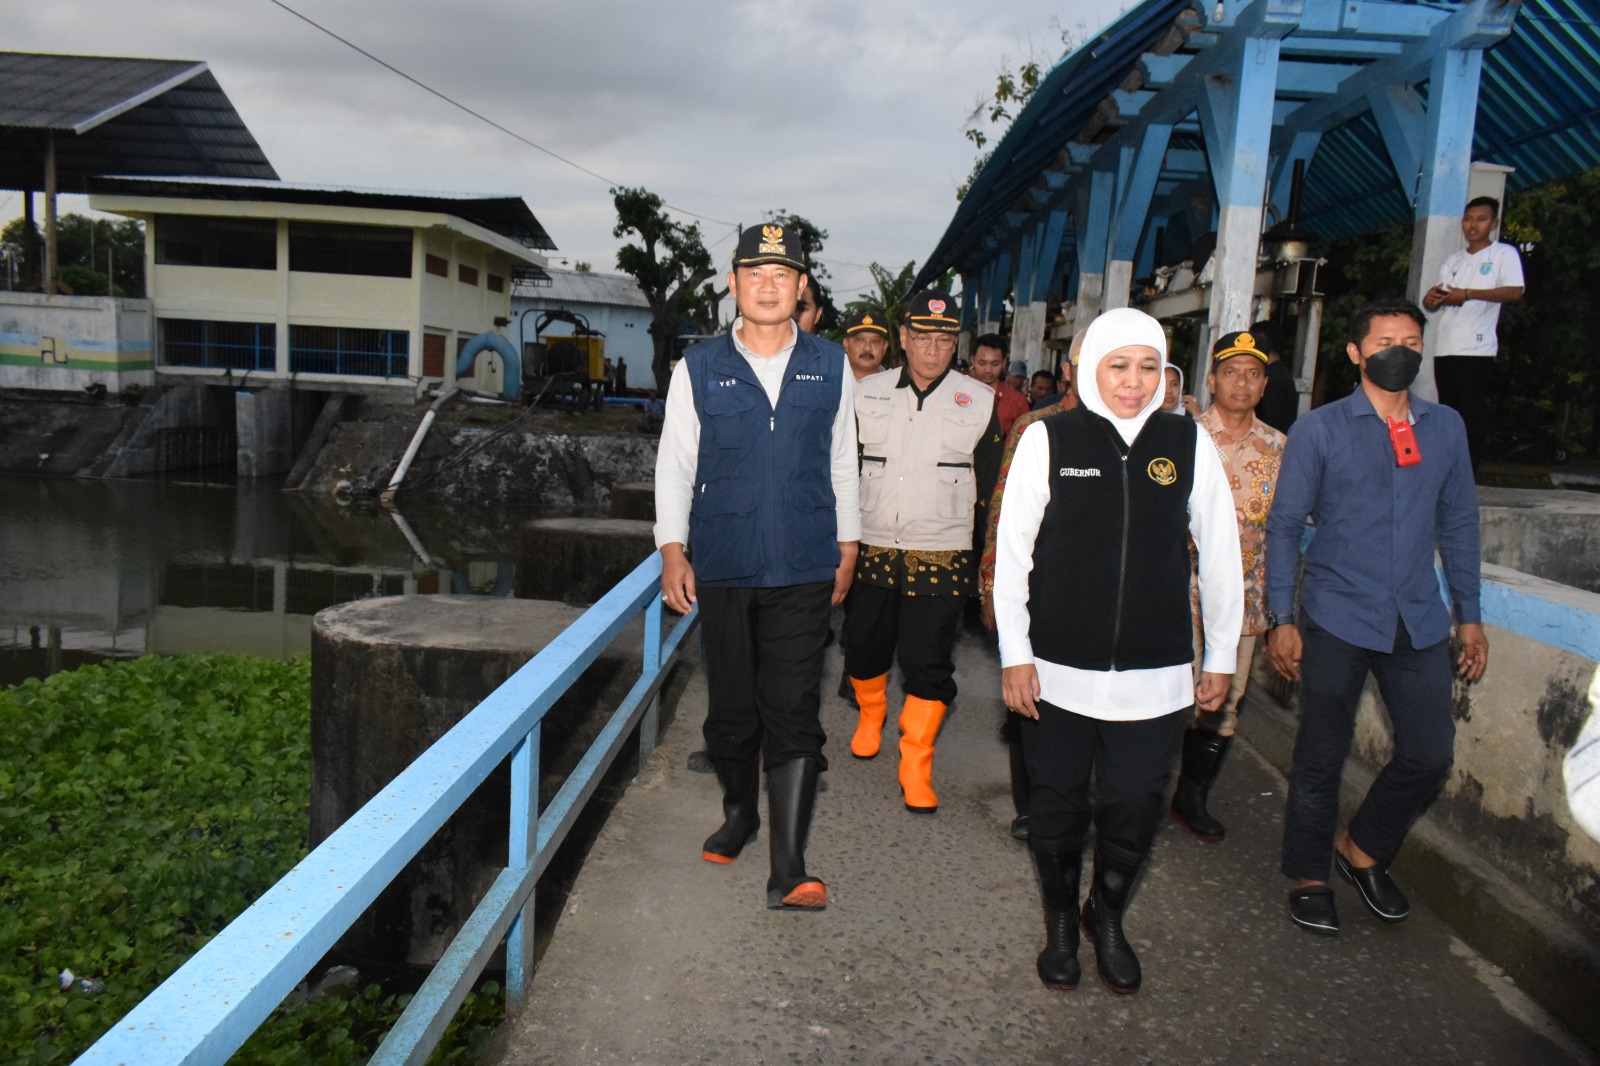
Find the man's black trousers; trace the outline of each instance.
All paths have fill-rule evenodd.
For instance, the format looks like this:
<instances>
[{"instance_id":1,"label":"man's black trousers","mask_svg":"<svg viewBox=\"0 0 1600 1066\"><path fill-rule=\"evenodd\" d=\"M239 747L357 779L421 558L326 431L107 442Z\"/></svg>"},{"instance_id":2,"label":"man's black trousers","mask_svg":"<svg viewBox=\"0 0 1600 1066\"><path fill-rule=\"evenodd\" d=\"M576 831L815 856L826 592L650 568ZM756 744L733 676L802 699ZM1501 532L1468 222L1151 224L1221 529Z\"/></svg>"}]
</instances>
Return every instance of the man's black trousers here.
<instances>
[{"instance_id":1,"label":"man's black trousers","mask_svg":"<svg viewBox=\"0 0 1600 1066\"><path fill-rule=\"evenodd\" d=\"M700 587L696 590L707 663L708 711L704 729L706 749L715 761L744 761L760 754L767 770L797 758L815 758L824 771L828 766L821 750L826 738L820 723L820 678L831 617L832 581L773 588Z\"/></svg>"},{"instance_id":2,"label":"man's black trousers","mask_svg":"<svg viewBox=\"0 0 1600 1066\"><path fill-rule=\"evenodd\" d=\"M846 605L843 639L846 673L861 681L885 675L898 657L905 693L921 699L950 704L956 696L952 651L964 599L952 596L906 596L895 590L856 581Z\"/></svg>"}]
</instances>

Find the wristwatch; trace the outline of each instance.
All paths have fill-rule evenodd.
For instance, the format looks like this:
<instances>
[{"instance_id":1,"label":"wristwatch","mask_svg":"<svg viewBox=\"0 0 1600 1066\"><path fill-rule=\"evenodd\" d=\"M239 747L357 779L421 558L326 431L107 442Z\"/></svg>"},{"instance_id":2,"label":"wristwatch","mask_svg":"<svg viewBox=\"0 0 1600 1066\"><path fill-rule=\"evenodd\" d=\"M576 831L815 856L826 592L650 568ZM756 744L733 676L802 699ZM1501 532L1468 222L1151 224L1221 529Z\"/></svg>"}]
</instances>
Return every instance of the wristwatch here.
<instances>
[{"instance_id":1,"label":"wristwatch","mask_svg":"<svg viewBox=\"0 0 1600 1066\"><path fill-rule=\"evenodd\" d=\"M1265 620L1269 630L1274 629L1283 624L1288 624L1292 622L1292 618L1279 616L1269 610L1265 614Z\"/></svg>"}]
</instances>

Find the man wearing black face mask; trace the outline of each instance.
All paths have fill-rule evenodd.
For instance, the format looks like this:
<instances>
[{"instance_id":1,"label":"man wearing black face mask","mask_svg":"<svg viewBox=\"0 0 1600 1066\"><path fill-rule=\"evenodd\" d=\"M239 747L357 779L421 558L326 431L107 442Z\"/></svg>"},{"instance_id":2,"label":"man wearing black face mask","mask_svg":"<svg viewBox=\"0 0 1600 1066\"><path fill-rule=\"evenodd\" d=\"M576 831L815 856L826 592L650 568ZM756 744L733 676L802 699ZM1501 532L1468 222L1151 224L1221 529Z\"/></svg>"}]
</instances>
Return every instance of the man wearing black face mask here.
<instances>
[{"instance_id":1,"label":"man wearing black face mask","mask_svg":"<svg viewBox=\"0 0 1600 1066\"><path fill-rule=\"evenodd\" d=\"M1297 419L1289 437L1267 529L1268 658L1284 677L1301 682L1301 720L1290 774L1281 869L1297 882L1289 897L1291 920L1312 933L1336 935L1339 924L1328 879L1330 858L1376 918L1388 922L1404 921L1410 904L1387 872L1411 822L1443 784L1453 761L1452 681L1449 645L1452 617L1439 592L1433 561L1436 549L1442 560L1461 650L1455 666L1466 682L1481 678L1488 657L1479 604L1479 517L1464 425L1458 413L1408 392L1421 364L1423 314L1407 300L1383 300L1363 306L1351 318L1347 353L1363 373L1359 390ZM1377 777L1349 825L1336 835L1341 772L1352 738L1357 705L1368 673L1374 675L1393 728L1394 756ZM1297 559L1306 517L1314 519L1315 535L1307 548L1298 620L1294 614Z\"/></svg>"}]
</instances>

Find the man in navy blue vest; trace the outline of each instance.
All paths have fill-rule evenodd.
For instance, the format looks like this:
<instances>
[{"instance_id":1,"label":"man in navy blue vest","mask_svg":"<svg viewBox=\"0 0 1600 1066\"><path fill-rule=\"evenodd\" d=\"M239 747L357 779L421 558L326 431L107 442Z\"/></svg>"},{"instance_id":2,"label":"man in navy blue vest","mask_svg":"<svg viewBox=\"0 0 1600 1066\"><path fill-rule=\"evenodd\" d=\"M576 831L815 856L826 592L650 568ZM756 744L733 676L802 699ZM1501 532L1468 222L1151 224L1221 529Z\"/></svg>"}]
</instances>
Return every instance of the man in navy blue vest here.
<instances>
[{"instance_id":1,"label":"man in navy blue vest","mask_svg":"<svg viewBox=\"0 0 1600 1066\"><path fill-rule=\"evenodd\" d=\"M828 903L825 884L805 871L804 852L818 776L826 767L820 718L820 676L833 606L842 602L852 579L860 534L856 436L850 373L841 347L799 331L792 317L808 281L798 237L773 222L743 231L727 281L740 313L728 332L689 349L672 374L657 465L655 538L662 557L663 601L679 613L700 607L707 662L708 710L703 734L723 791L724 824L703 843L702 858L717 863L733 863L759 829L759 777L763 765L768 779L770 864L768 908L819 910Z\"/></svg>"}]
</instances>

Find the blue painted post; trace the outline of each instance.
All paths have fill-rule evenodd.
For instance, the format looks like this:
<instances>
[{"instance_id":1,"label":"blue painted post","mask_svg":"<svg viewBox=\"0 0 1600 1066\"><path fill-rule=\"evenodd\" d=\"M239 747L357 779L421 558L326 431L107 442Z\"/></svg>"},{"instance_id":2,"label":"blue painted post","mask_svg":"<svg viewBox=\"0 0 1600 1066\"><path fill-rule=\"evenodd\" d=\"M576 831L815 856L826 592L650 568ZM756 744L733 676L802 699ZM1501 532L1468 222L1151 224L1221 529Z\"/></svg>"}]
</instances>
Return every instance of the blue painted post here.
<instances>
[{"instance_id":1,"label":"blue painted post","mask_svg":"<svg viewBox=\"0 0 1600 1066\"><path fill-rule=\"evenodd\" d=\"M998 330L1003 319L1006 282L1010 279L1013 254L1009 248L997 253L992 262L993 272L988 286L983 294L984 300L983 318L988 327L987 331Z\"/></svg>"},{"instance_id":2,"label":"blue painted post","mask_svg":"<svg viewBox=\"0 0 1600 1066\"><path fill-rule=\"evenodd\" d=\"M664 606L659 596L654 598L644 609L643 665L643 676L652 676L660 670L662 658L662 627ZM660 700L658 694L648 702L640 723L639 740L639 755L641 763L654 751L659 739L659 716Z\"/></svg>"},{"instance_id":3,"label":"blue painted post","mask_svg":"<svg viewBox=\"0 0 1600 1066\"><path fill-rule=\"evenodd\" d=\"M1275 36L1248 36L1240 42L1239 51L1228 71L1206 77L1198 102L1199 118L1213 168L1219 211L1209 315L1209 333L1201 337L1191 375L1195 394L1204 401L1204 354L1217 334L1247 327L1253 319L1253 294L1277 89L1280 40Z\"/></svg>"},{"instance_id":4,"label":"blue painted post","mask_svg":"<svg viewBox=\"0 0 1600 1066\"><path fill-rule=\"evenodd\" d=\"M1078 237L1077 255L1079 268L1074 320L1074 331L1084 329L1103 308L1105 268L1115 189L1115 176L1110 170L1095 170L1090 172L1087 188L1079 200L1079 212L1075 227Z\"/></svg>"},{"instance_id":5,"label":"blue painted post","mask_svg":"<svg viewBox=\"0 0 1600 1066\"><path fill-rule=\"evenodd\" d=\"M1012 356L1024 360L1031 369L1053 369L1043 350L1047 329L1048 294L1054 281L1066 227L1067 215L1066 210L1054 210L1039 221L1034 230L1032 261L1028 270L1029 279L1026 285L1019 280L1016 292L1017 315L1012 334Z\"/></svg>"},{"instance_id":6,"label":"blue painted post","mask_svg":"<svg viewBox=\"0 0 1600 1066\"><path fill-rule=\"evenodd\" d=\"M1129 152L1117 196L1117 214L1109 238L1109 259L1105 280L1105 306L1124 307L1130 303L1134 260L1145 226L1173 127L1170 123L1152 123L1145 127L1139 144Z\"/></svg>"},{"instance_id":7,"label":"blue painted post","mask_svg":"<svg viewBox=\"0 0 1600 1066\"><path fill-rule=\"evenodd\" d=\"M1461 245L1460 218L1466 201L1483 53L1479 49L1454 47L1437 51L1430 65L1429 94L1424 142L1420 150L1422 164L1414 217L1413 240L1407 292L1418 304L1423 293L1437 281L1445 258ZM1428 400L1438 398L1432 371L1434 330L1424 330L1426 366L1413 387Z\"/></svg>"},{"instance_id":8,"label":"blue painted post","mask_svg":"<svg viewBox=\"0 0 1600 1066\"><path fill-rule=\"evenodd\" d=\"M539 787L539 755L542 732L542 721L514 748L510 758L510 824L507 868L518 869L530 863L537 847ZM534 965L535 933L535 893L531 892L514 919L506 937L507 993L507 1009L510 1014L519 1011L524 1007Z\"/></svg>"}]
</instances>

